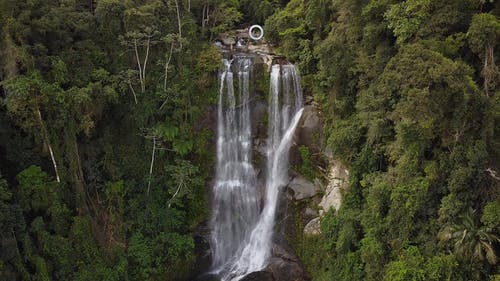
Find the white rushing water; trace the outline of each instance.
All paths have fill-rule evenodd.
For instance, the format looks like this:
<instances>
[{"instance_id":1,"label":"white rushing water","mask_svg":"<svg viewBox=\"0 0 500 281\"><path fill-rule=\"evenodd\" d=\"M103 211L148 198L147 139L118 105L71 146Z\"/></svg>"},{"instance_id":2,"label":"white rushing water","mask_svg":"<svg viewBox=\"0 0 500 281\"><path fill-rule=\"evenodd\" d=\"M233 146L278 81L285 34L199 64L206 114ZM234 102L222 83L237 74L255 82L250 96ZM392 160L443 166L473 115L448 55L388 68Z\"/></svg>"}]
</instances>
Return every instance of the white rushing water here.
<instances>
[{"instance_id":1,"label":"white rushing water","mask_svg":"<svg viewBox=\"0 0 500 281\"><path fill-rule=\"evenodd\" d=\"M272 240L279 194L281 190L288 182L288 156L294 133L302 114L302 93L300 85L300 77L294 65L272 65L271 72L268 132L265 195L263 209L259 214L258 193L255 186L255 172L250 162L251 156L251 133L250 114L248 104L250 71L248 77L244 69L251 64L243 63L240 58L236 58L239 81L239 97L243 105L236 110L231 68L231 63L226 61L226 70L222 73L219 103L217 154L217 178L214 190L214 213L212 221L212 247L214 255L214 268L221 276L223 281L235 281L252 272L262 270L267 264L271 256ZM224 102L224 97L228 97L227 107Z\"/></svg>"},{"instance_id":2,"label":"white rushing water","mask_svg":"<svg viewBox=\"0 0 500 281\"><path fill-rule=\"evenodd\" d=\"M249 106L250 94L250 82L253 66L251 58L239 57L232 61L224 60L225 69L220 76L220 92L218 108L217 164L216 171L216 180L214 188L214 205L211 223L211 246L213 253L213 268L220 271L236 254L242 243L247 240L251 230L257 220L259 211L255 172L251 162L252 158L252 144L250 110ZM238 80L238 90L236 94L234 90L233 68L236 73Z\"/></svg>"}]
</instances>

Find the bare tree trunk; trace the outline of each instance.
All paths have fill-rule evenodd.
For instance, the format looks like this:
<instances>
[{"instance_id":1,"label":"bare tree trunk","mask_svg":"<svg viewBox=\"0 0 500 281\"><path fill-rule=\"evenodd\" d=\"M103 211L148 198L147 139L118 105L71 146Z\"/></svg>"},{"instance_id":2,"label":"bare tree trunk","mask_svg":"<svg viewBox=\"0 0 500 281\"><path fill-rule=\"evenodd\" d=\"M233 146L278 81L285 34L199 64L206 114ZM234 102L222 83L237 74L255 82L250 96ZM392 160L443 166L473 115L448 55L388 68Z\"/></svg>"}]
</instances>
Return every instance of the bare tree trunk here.
<instances>
[{"instance_id":1,"label":"bare tree trunk","mask_svg":"<svg viewBox=\"0 0 500 281\"><path fill-rule=\"evenodd\" d=\"M56 176L56 180L59 184L60 182L60 177L58 171L57 164L54 155L53 150L50 144L50 142L47 142L48 147L51 158L54 168L54 169Z\"/></svg>"},{"instance_id":2,"label":"bare tree trunk","mask_svg":"<svg viewBox=\"0 0 500 281\"><path fill-rule=\"evenodd\" d=\"M209 28L207 27L209 27L210 19L210 6L211 5L207 4L206 15L205 23L205 27Z\"/></svg>"},{"instance_id":3,"label":"bare tree trunk","mask_svg":"<svg viewBox=\"0 0 500 281\"><path fill-rule=\"evenodd\" d=\"M174 43L171 43L170 49L169 56L165 64L164 88L165 92L167 90L167 86L168 70L169 65L172 57L174 45Z\"/></svg>"},{"instance_id":4,"label":"bare tree trunk","mask_svg":"<svg viewBox=\"0 0 500 281\"><path fill-rule=\"evenodd\" d=\"M84 174L79 153L78 143L77 140L76 135L72 134L74 135L70 136L73 140L73 151L75 159L75 163L76 165L72 168L74 172L74 176L75 186L77 190L77 193L79 193L78 197L80 197L80 205L78 206L78 210L79 214L89 214L89 207L88 202L91 202L91 198L85 186Z\"/></svg>"},{"instance_id":5,"label":"bare tree trunk","mask_svg":"<svg viewBox=\"0 0 500 281\"><path fill-rule=\"evenodd\" d=\"M59 184L60 182L60 178L58 170L57 164L52 147L49 140L48 135L47 129L46 129L42 118L41 113L39 109L37 109L37 113L39 118L41 128L44 141L47 145L54 169L56 177L56 180Z\"/></svg>"},{"instance_id":6,"label":"bare tree trunk","mask_svg":"<svg viewBox=\"0 0 500 281\"><path fill-rule=\"evenodd\" d=\"M487 72L488 66L488 61L489 57L488 46L486 46L485 49L485 57L483 71L484 81L483 85L485 93L486 93L487 97L489 97L488 88L488 84L489 84Z\"/></svg>"},{"instance_id":7,"label":"bare tree trunk","mask_svg":"<svg viewBox=\"0 0 500 281\"><path fill-rule=\"evenodd\" d=\"M134 98L135 104L138 104L137 96L135 90L132 85L131 81L129 78L128 83L129 87L131 90Z\"/></svg>"},{"instance_id":8,"label":"bare tree trunk","mask_svg":"<svg viewBox=\"0 0 500 281\"><path fill-rule=\"evenodd\" d=\"M143 93L145 92L145 87L144 83L143 78L142 68L139 56L137 43L137 39L134 39L134 48L136 59L138 66L139 76L141 87L142 94Z\"/></svg>"},{"instance_id":9,"label":"bare tree trunk","mask_svg":"<svg viewBox=\"0 0 500 281\"><path fill-rule=\"evenodd\" d=\"M205 15L207 7L207 5L203 5L202 16L202 30L204 30L205 26Z\"/></svg>"},{"instance_id":10,"label":"bare tree trunk","mask_svg":"<svg viewBox=\"0 0 500 281\"><path fill-rule=\"evenodd\" d=\"M178 0L175 0L176 11L177 13L178 29L179 39L180 49L182 49L182 27L180 15L180 11L178 3Z\"/></svg>"},{"instance_id":11,"label":"bare tree trunk","mask_svg":"<svg viewBox=\"0 0 500 281\"><path fill-rule=\"evenodd\" d=\"M169 201L168 208L172 207L171 206L171 204L173 200L178 194L180 190L183 185L181 182L178 186L177 190L176 191Z\"/></svg>"},{"instance_id":12,"label":"bare tree trunk","mask_svg":"<svg viewBox=\"0 0 500 281\"><path fill-rule=\"evenodd\" d=\"M146 52L143 65L142 77L145 84L145 76L147 63L149 55L150 47L150 45L151 35L148 35L148 38L146 44Z\"/></svg>"},{"instance_id":13,"label":"bare tree trunk","mask_svg":"<svg viewBox=\"0 0 500 281\"><path fill-rule=\"evenodd\" d=\"M156 141L156 137L153 137L153 147L151 161L149 173L148 185L147 192L148 197L150 193L150 189L152 177L153 168L155 159Z\"/></svg>"}]
</instances>

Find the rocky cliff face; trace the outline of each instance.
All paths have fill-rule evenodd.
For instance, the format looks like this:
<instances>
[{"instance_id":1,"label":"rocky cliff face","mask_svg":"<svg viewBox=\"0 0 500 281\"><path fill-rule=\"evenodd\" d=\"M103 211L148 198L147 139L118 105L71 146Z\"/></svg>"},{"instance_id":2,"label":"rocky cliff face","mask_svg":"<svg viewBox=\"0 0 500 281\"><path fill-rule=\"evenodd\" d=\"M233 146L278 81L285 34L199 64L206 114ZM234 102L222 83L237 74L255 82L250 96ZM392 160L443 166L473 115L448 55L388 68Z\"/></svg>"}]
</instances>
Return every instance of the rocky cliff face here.
<instances>
[{"instance_id":1,"label":"rocky cliff face","mask_svg":"<svg viewBox=\"0 0 500 281\"><path fill-rule=\"evenodd\" d=\"M320 226L322 216L331 209L338 210L341 204L343 190L347 189L349 172L343 164L336 160L326 151L323 139L323 124L320 110L318 105L311 102L305 107L299 126L295 132L294 145L291 150L290 161L291 172L289 182L282 193L277 220L273 251L273 258L267 268L263 271L249 275L246 280L300 281L309 279L291 245L293 240L304 235L317 235L321 233ZM313 173L301 174L301 168L307 161ZM265 139L256 139L255 153L263 153L258 144L265 143ZM305 150L309 152L309 159L305 159L301 152Z\"/></svg>"},{"instance_id":2,"label":"rocky cliff face","mask_svg":"<svg viewBox=\"0 0 500 281\"><path fill-rule=\"evenodd\" d=\"M292 190L294 194L292 198L294 201L308 200L306 207L301 210L301 219L305 221L304 233L308 235L316 235L320 233L320 224L322 216L331 209L338 210L342 202L342 193L348 186L349 171L342 163L334 158L328 151L325 145L323 137L323 124L319 106L312 101L305 109L301 124L296 133L296 147L305 147L310 151L312 167L314 178L304 179L303 175L297 174L290 182L288 189ZM296 160L295 167L301 165L300 161L305 161L298 156L291 158ZM313 218L310 217L315 214Z\"/></svg>"}]
</instances>

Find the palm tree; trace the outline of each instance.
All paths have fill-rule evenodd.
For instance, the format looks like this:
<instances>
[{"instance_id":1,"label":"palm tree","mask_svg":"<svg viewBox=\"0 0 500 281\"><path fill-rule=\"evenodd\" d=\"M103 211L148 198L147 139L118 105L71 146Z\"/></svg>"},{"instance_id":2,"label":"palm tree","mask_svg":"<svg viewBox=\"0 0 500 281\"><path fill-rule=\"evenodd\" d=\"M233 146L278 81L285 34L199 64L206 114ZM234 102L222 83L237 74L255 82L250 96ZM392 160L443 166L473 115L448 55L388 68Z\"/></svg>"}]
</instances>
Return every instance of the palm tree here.
<instances>
[{"instance_id":1,"label":"palm tree","mask_svg":"<svg viewBox=\"0 0 500 281\"><path fill-rule=\"evenodd\" d=\"M487 260L492 265L496 264L498 260L495 250L494 244L500 242L500 236L497 234L495 229L481 225L475 216L473 210L470 210L461 216L461 222L458 224L452 224L444 227L437 236L443 242L454 242L454 251L457 256L472 259L477 259L481 261Z\"/></svg>"}]
</instances>

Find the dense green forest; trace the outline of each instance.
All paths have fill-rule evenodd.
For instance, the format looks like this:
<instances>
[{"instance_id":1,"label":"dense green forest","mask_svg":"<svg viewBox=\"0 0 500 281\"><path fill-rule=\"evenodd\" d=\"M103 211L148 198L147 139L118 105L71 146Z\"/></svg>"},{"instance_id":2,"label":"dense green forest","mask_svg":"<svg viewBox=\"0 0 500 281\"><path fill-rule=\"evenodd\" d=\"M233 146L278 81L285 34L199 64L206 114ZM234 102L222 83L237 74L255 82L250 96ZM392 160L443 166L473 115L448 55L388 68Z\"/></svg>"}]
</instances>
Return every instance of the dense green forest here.
<instances>
[{"instance_id":1,"label":"dense green forest","mask_svg":"<svg viewBox=\"0 0 500 281\"><path fill-rule=\"evenodd\" d=\"M193 231L209 217L208 187L215 159L213 117L218 93L217 74L222 58L212 42L218 33L256 23L264 24L266 40L300 68L305 93L322 105L328 149L350 169L350 184L339 211L330 211L322 221L320 236L302 238L294 247L312 280L330 281L381 280L500 280L500 71L496 65L500 57L500 2L491 0L434 1L430 0L288 0L58 0L0 0L0 280L190 280L197 269Z\"/></svg>"},{"instance_id":2,"label":"dense green forest","mask_svg":"<svg viewBox=\"0 0 500 281\"><path fill-rule=\"evenodd\" d=\"M328 145L336 155L351 168L350 190L344 194L344 203L338 213L331 212L322 223L323 236L315 241L306 241L302 251L303 259L315 280L491 280L499 280L498 261L500 214L500 183L498 175L500 156L500 73L495 63L500 56L500 2L488 1L372 0L320 1L293 1L267 19L268 38L280 46L282 52L300 64L306 87L324 107L327 123Z\"/></svg>"}]
</instances>

